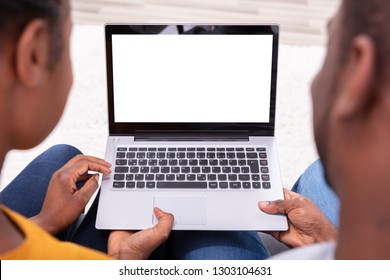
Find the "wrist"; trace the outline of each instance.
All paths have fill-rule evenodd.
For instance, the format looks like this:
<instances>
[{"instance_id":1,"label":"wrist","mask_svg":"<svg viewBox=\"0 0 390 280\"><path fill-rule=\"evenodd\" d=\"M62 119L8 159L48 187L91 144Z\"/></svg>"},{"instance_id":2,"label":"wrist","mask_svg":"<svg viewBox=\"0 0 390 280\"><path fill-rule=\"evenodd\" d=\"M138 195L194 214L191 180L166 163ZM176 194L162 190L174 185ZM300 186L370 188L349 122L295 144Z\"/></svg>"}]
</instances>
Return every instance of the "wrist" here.
<instances>
[{"instance_id":1,"label":"wrist","mask_svg":"<svg viewBox=\"0 0 390 280\"><path fill-rule=\"evenodd\" d=\"M315 239L315 243L319 243L330 242L337 240L338 232L338 230L331 224L324 227L323 228L320 233L316 235Z\"/></svg>"},{"instance_id":2,"label":"wrist","mask_svg":"<svg viewBox=\"0 0 390 280\"><path fill-rule=\"evenodd\" d=\"M29 219L29 220L43 229L47 232L52 235L54 235L59 232L58 231L49 221L49 220L44 217L40 214L37 215L30 218Z\"/></svg>"}]
</instances>

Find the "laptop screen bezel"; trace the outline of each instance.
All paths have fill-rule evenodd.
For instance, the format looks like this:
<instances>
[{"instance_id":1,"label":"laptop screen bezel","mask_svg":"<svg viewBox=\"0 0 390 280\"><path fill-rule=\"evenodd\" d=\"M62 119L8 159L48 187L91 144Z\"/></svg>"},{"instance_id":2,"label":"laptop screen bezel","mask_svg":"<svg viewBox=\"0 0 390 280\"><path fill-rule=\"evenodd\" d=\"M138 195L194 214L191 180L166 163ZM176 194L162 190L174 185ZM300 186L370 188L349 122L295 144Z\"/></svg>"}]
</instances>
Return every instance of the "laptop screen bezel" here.
<instances>
[{"instance_id":1,"label":"laptop screen bezel","mask_svg":"<svg viewBox=\"0 0 390 280\"><path fill-rule=\"evenodd\" d=\"M270 101L270 114L268 123L121 123L115 122L114 95L113 66L112 41L112 36L115 35L135 34L131 27L136 26L139 28L145 26L149 27L153 26L157 27L163 25L150 24L152 25L120 24L106 24L105 28L107 79L108 101L109 132L110 136L115 136L134 135L138 132L168 132L166 133L178 132L205 133L210 132L214 133L223 132L234 132L243 133L249 136L274 136L275 126L276 100L279 39L279 25L274 24L270 25L257 25L231 24L227 25L219 24L211 24L213 26L227 26L237 28L244 27L241 29L251 30L251 27L256 28L256 34L246 33L229 33L232 34L264 35L273 35L273 45ZM210 24L195 24L198 26L210 26ZM147 34L139 34L139 36L147 36ZM164 24L164 26L169 26L173 24Z\"/></svg>"}]
</instances>

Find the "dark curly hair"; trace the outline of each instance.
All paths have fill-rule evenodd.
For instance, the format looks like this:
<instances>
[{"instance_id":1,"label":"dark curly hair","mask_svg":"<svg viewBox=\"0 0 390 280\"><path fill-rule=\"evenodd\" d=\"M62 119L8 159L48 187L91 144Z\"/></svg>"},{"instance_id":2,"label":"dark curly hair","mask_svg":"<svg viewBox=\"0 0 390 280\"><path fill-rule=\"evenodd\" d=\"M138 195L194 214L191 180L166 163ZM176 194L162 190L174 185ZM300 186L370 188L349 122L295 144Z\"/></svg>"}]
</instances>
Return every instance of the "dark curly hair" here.
<instances>
[{"instance_id":1,"label":"dark curly hair","mask_svg":"<svg viewBox=\"0 0 390 280\"><path fill-rule=\"evenodd\" d=\"M19 38L24 29L29 22L35 19L41 19L47 22L50 34L50 58L48 67L52 69L62 52L63 44L63 36L64 29L63 24L65 19L69 12L70 6L69 0L0 0L0 48L3 40L10 40L15 43Z\"/></svg>"}]
</instances>

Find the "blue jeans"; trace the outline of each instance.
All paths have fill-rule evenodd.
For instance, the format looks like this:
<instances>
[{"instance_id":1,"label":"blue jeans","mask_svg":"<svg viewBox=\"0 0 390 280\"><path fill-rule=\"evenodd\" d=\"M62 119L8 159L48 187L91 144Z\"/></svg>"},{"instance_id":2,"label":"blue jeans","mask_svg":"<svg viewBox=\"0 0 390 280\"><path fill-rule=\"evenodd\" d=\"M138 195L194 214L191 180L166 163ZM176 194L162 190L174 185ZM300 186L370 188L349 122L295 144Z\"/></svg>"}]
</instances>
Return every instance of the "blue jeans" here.
<instances>
[{"instance_id":1,"label":"blue jeans","mask_svg":"<svg viewBox=\"0 0 390 280\"><path fill-rule=\"evenodd\" d=\"M269 257L269 253L257 233L258 232L224 232L174 231L166 243L161 246L152 254L151 259L218 259L229 260L264 259ZM67 145L58 145L51 148L39 156L28 165L0 194L0 202L15 211L26 217L31 217L36 215L40 212L52 174L75 156L82 153L77 149ZM96 230L95 225L98 200L96 198L80 226L75 231L75 225L71 225L67 230L56 235L60 240L73 242L83 246L98 250L103 252L107 252L107 243L109 231Z\"/></svg>"}]
</instances>

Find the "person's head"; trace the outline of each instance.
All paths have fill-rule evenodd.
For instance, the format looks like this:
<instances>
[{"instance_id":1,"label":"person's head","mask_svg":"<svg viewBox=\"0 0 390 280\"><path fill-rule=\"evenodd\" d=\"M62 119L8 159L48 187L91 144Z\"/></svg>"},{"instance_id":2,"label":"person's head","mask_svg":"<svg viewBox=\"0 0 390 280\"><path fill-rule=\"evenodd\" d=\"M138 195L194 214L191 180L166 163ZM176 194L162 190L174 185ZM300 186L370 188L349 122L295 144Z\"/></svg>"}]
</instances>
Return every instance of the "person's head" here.
<instances>
[{"instance_id":1,"label":"person's head","mask_svg":"<svg viewBox=\"0 0 390 280\"><path fill-rule=\"evenodd\" d=\"M390 162L390 90L388 77L390 73L390 20L388 16L390 12L390 0L343 0L338 12L328 25L329 33L328 51L323 67L312 84L315 138L319 154L324 163L326 176L329 182L339 192L340 182L344 180L343 176L358 180L359 175L367 174L368 170L375 169ZM380 168L389 168L388 164ZM371 166L376 162L379 166Z\"/></svg>"},{"instance_id":2,"label":"person's head","mask_svg":"<svg viewBox=\"0 0 390 280\"><path fill-rule=\"evenodd\" d=\"M69 40L71 28L70 9L69 0L0 0L0 122L3 145L7 145L9 149L27 149L39 144L51 131L57 123L63 111L72 83L72 75L69 51Z\"/></svg>"}]
</instances>

